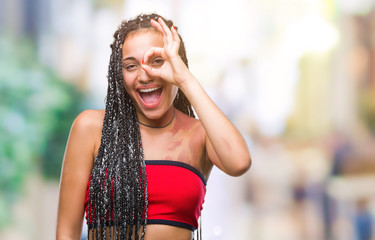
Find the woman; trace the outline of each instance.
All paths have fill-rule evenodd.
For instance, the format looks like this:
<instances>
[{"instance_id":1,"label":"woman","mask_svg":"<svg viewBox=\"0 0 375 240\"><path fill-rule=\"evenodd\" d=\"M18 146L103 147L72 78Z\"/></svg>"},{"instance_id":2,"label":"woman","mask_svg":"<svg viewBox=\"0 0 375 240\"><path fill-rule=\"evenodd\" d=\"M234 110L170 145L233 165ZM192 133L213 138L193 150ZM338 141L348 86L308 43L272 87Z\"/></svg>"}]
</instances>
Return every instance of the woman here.
<instances>
[{"instance_id":1,"label":"woman","mask_svg":"<svg viewBox=\"0 0 375 240\"><path fill-rule=\"evenodd\" d=\"M85 211L89 230L89 239L108 239L185 240L192 239L193 232L198 226L198 219L204 200L206 181L214 165L229 175L238 176L244 173L250 166L251 160L246 143L239 132L210 99L197 80L189 71L183 42L172 22L164 20L158 14L142 15L122 23L115 33L109 67L106 110L86 110L77 117L72 126L66 149L61 176L57 231L57 239L80 239L83 215ZM194 118L192 106L200 119Z\"/></svg>"}]
</instances>

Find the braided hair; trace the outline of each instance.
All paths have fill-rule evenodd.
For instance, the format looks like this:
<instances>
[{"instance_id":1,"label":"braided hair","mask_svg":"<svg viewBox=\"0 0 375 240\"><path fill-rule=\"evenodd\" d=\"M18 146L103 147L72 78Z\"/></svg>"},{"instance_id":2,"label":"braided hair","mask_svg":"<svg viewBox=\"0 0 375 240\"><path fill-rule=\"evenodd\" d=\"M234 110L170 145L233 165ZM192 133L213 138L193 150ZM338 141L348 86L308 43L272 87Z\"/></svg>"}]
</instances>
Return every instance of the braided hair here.
<instances>
[{"instance_id":1,"label":"braided hair","mask_svg":"<svg viewBox=\"0 0 375 240\"><path fill-rule=\"evenodd\" d=\"M88 212L89 232L92 231L92 239L134 239L144 238L147 221L148 198L147 191L147 180L143 150L139 126L135 108L131 98L125 89L122 72L122 45L129 33L141 29L154 28L150 23L151 19L157 20L160 16L156 14L142 14L132 19L122 22L118 29L114 34L114 41L110 46L112 50L108 72L108 85L104 120L100 147L90 177ZM179 110L190 116L195 117L191 104L180 89L172 104ZM184 44L180 36L181 41L179 53L184 63L188 66ZM173 25L173 21L163 19L169 28ZM112 231L106 227L113 226Z\"/></svg>"}]
</instances>

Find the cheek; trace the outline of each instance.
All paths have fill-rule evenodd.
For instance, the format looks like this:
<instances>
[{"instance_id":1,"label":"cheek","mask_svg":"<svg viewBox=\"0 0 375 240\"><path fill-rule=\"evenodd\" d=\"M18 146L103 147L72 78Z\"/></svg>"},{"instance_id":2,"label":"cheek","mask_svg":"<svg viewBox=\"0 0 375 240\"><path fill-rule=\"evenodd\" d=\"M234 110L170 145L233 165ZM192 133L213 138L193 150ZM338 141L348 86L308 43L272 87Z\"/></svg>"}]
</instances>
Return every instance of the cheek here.
<instances>
[{"instance_id":1,"label":"cheek","mask_svg":"<svg viewBox=\"0 0 375 240\"><path fill-rule=\"evenodd\" d=\"M126 91L130 94L130 92L134 84L135 79L134 74L124 73L123 71L123 80Z\"/></svg>"}]
</instances>

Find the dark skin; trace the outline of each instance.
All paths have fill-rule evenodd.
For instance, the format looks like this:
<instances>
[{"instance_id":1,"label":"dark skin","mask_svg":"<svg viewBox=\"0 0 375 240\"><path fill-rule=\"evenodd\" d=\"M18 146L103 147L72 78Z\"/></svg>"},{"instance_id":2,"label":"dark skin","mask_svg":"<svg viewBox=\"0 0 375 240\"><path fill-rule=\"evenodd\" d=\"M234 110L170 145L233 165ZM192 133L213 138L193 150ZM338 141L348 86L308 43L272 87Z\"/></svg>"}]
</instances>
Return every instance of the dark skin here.
<instances>
[{"instance_id":1,"label":"dark skin","mask_svg":"<svg viewBox=\"0 0 375 240\"><path fill-rule=\"evenodd\" d=\"M199 83L186 66L178 54L180 43L177 32L174 28L168 28L161 18L157 21L151 20L152 28L132 32L128 34L123 44L123 76L125 89L131 97L137 112L138 120L145 124L156 127L164 126L172 120L171 124L162 128L153 128L140 125L145 160L170 160L184 162L199 170L207 180L214 165L229 175L238 176L247 171L251 164L251 158L245 141L242 136L209 97ZM80 239L84 209L84 202L88 180L100 145L104 114L104 110L87 110L80 114L74 121L68 141L65 153L61 178L59 208L58 213L57 240L63 240ZM190 240L193 234L190 230L169 225L151 224L146 226L145 240ZM173 103L179 87L193 106L200 120L188 116L174 108ZM142 98L141 91L157 91L162 92L156 100L151 102ZM108 228L108 234L114 229ZM90 231L89 239L92 239Z\"/></svg>"}]
</instances>

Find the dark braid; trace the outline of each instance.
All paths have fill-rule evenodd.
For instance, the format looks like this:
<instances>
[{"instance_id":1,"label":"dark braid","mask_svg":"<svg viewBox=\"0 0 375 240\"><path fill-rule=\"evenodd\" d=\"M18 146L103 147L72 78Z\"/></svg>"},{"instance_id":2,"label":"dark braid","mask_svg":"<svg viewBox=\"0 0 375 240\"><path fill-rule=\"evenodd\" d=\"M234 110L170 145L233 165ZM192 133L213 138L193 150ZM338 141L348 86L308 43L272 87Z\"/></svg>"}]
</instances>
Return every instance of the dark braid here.
<instances>
[{"instance_id":1,"label":"dark braid","mask_svg":"<svg viewBox=\"0 0 375 240\"><path fill-rule=\"evenodd\" d=\"M89 233L92 229L92 239L132 239L133 233L137 240L142 228L141 239L144 239L145 229L147 222L148 199L147 190L147 179L141 137L135 108L131 99L124 87L122 71L122 44L130 32L143 28L154 28L150 23L151 18L157 20L160 16L156 14L141 15L127 21L123 21L114 35L114 41L111 45L112 50L108 72L108 87L106 101L105 115L103 125L101 143L92 171L89 191L88 212L89 228ZM191 104L180 89L173 103L175 107L189 116L194 117L194 113ZM180 36L181 42L179 53L184 63L188 66L184 44ZM173 22L164 19L168 27L173 26ZM113 236L110 229L106 228L113 225Z\"/></svg>"}]
</instances>

